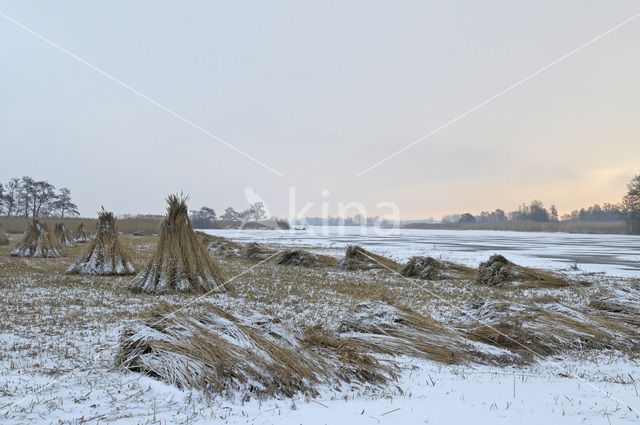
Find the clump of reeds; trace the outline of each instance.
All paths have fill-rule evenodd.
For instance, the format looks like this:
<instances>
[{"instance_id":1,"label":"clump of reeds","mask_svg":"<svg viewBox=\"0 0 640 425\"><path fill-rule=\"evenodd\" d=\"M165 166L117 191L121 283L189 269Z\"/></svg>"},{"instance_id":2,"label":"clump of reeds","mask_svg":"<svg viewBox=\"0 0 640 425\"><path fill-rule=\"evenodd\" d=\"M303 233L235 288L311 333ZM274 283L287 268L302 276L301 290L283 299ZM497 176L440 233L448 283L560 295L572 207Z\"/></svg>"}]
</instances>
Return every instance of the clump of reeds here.
<instances>
[{"instance_id":1,"label":"clump of reeds","mask_svg":"<svg viewBox=\"0 0 640 425\"><path fill-rule=\"evenodd\" d=\"M185 197L171 194L167 199L167 214L161 226L160 238L153 256L147 265L129 284L129 289L148 293L225 291L227 287L222 274L216 263L194 231L190 221Z\"/></svg>"},{"instance_id":2,"label":"clump of reeds","mask_svg":"<svg viewBox=\"0 0 640 425\"><path fill-rule=\"evenodd\" d=\"M472 268L446 261L441 261L431 257L414 256L410 258L406 265L400 270L400 274L405 277L416 278L428 280L434 280L456 278L463 278L467 279L472 277L475 272Z\"/></svg>"},{"instance_id":3,"label":"clump of reeds","mask_svg":"<svg viewBox=\"0 0 640 425\"><path fill-rule=\"evenodd\" d=\"M211 235L198 231L196 233L212 255L223 257L237 257L241 256L243 249L242 245L231 240L220 236Z\"/></svg>"},{"instance_id":4,"label":"clump of reeds","mask_svg":"<svg viewBox=\"0 0 640 425\"><path fill-rule=\"evenodd\" d=\"M312 253L302 249L293 248L291 249L287 249L279 253L274 259L273 263L279 265L285 265L309 267L328 266L335 266L336 262L334 258L324 255Z\"/></svg>"},{"instance_id":5,"label":"clump of reeds","mask_svg":"<svg viewBox=\"0 0 640 425\"><path fill-rule=\"evenodd\" d=\"M9 244L9 239L7 233L6 233L3 225L1 223L0 226L0 246L7 245Z\"/></svg>"},{"instance_id":6,"label":"clump of reeds","mask_svg":"<svg viewBox=\"0 0 640 425\"><path fill-rule=\"evenodd\" d=\"M397 263L390 259L377 254L372 253L357 245L347 245L344 257L337 262L337 267L342 270L363 270L378 269L398 271L401 266Z\"/></svg>"},{"instance_id":7,"label":"clump of reeds","mask_svg":"<svg viewBox=\"0 0 640 425\"><path fill-rule=\"evenodd\" d=\"M71 232L67 228L64 223L56 223L54 231L54 237L59 244L64 247L71 247L75 245Z\"/></svg>"},{"instance_id":8,"label":"clump of reeds","mask_svg":"<svg viewBox=\"0 0 640 425\"><path fill-rule=\"evenodd\" d=\"M95 237L90 243L83 254L68 268L67 273L72 274L105 275L130 275L136 273L131 261L131 255L123 246L120 241L116 224L116 219L112 212L108 212L103 209L98 215L97 232Z\"/></svg>"},{"instance_id":9,"label":"clump of reeds","mask_svg":"<svg viewBox=\"0 0 640 425\"><path fill-rule=\"evenodd\" d=\"M242 258L250 260L264 260L268 258L276 252L255 242L248 242L245 246L241 254Z\"/></svg>"},{"instance_id":10,"label":"clump of reeds","mask_svg":"<svg viewBox=\"0 0 640 425\"><path fill-rule=\"evenodd\" d=\"M377 302L368 302L358 305L350 315L342 321L339 327L339 332L345 337L359 341L363 346L375 352L396 356L405 355L419 357L448 364L455 364L471 360L479 362L492 363L502 363L509 354L505 353L484 353L479 351L469 343L465 336L452 327L407 308L399 308L388 304Z\"/></svg>"},{"instance_id":11,"label":"clump of reeds","mask_svg":"<svg viewBox=\"0 0 640 425\"><path fill-rule=\"evenodd\" d=\"M85 243L89 242L91 238L90 237L86 231L85 226L83 222L81 222L76 229L72 236L73 241L77 243Z\"/></svg>"},{"instance_id":12,"label":"clump of reeds","mask_svg":"<svg viewBox=\"0 0 640 425\"><path fill-rule=\"evenodd\" d=\"M498 254L493 254L487 261L480 264L475 280L476 284L488 286L496 286L507 283L517 283L527 287L561 287L569 285L571 282L564 276L557 273L535 269L518 265L508 260L503 256ZM586 282L579 282L582 284L589 284Z\"/></svg>"},{"instance_id":13,"label":"clump of reeds","mask_svg":"<svg viewBox=\"0 0 640 425\"><path fill-rule=\"evenodd\" d=\"M321 385L336 385L344 382L386 384L391 369L382 365L368 355L360 353L356 344L342 344L330 336L313 330L302 335L297 335L271 317L253 313L236 316L210 305L202 307L195 316L183 310L175 311L168 303L160 303L147 317L136 322L121 335L117 364L126 369L145 374L182 388L196 389L209 394L232 398L240 397L244 400L254 397L261 399L269 397L291 397L297 394L316 396Z\"/></svg>"},{"instance_id":14,"label":"clump of reeds","mask_svg":"<svg viewBox=\"0 0 640 425\"><path fill-rule=\"evenodd\" d=\"M23 239L11 253L11 256L26 257L42 257L51 258L64 256L65 252L45 225L41 224L37 219L33 219L27 228Z\"/></svg>"}]
</instances>

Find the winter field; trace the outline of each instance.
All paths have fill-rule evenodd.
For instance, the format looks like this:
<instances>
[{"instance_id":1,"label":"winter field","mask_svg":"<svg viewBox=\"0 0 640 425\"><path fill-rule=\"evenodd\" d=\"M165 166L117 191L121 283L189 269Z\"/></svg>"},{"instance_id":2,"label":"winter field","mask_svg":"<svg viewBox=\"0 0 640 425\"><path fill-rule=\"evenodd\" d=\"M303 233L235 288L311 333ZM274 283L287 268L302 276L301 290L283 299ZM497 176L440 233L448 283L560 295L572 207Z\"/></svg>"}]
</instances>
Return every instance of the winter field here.
<instances>
[{"instance_id":1,"label":"winter field","mask_svg":"<svg viewBox=\"0 0 640 425\"><path fill-rule=\"evenodd\" d=\"M198 295L150 295L133 293L125 288L131 277L73 276L63 274L84 246L69 247L65 258L13 258L8 255L20 237L12 234L10 245L0 247L0 294L2 298L0 329L0 421L9 424L72 424L93 423L140 424L167 423L198 424L220 423L239 424L304 423L400 424L413 423L444 424L466 423L481 424L628 424L640 422L639 368L640 326L640 239L628 236L557 234L477 231L403 230L388 234L359 234L360 229L347 228L344 235L332 230L328 235L315 229L294 232L217 230L205 231L229 240L205 240L235 290L222 294ZM248 310L272 318L294 330L316 325L332 331L341 328L348 317L352 325L340 335L369 347L394 346L386 353L372 349L378 361L393 370L394 377L383 384L357 383L319 386L317 396L299 395L259 399L245 391L223 396L178 387L142 374L121 369L116 362L122 331L162 301L193 314L215 306L243 318ZM470 278L408 279L385 269L345 271L330 267L299 267L245 259L238 255L241 245L254 240L273 252L293 246L341 258L346 244L355 244L404 264L413 255L423 255L475 267L494 253L501 253L517 264L567 273L572 282L565 285L517 285L500 288L474 285ZM143 266L155 247L157 236L121 236L121 241L133 251L136 270ZM427 318L421 329L408 328L393 318L406 307ZM487 322L501 332L485 334Z\"/></svg>"}]
</instances>

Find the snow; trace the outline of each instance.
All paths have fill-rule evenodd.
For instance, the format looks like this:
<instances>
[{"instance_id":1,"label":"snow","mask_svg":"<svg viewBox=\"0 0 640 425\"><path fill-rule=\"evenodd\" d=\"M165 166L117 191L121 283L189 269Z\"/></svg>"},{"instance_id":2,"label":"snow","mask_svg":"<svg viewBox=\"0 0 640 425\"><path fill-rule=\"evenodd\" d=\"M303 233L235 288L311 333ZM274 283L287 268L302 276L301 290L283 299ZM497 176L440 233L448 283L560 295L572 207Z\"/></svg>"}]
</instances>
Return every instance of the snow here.
<instances>
[{"instance_id":1,"label":"snow","mask_svg":"<svg viewBox=\"0 0 640 425\"><path fill-rule=\"evenodd\" d=\"M85 303L52 304L51 316L42 316L42 321L15 327L16 333L1 330L0 344L0 424L76 424L85 423L140 424L163 423L200 424L220 423L237 424L412 424L416 423L439 424L632 424L640 422L639 361L616 353L601 353L597 357L571 358L554 357L529 366L497 367L471 364L451 366L406 356L395 360L403 369L400 379L388 387L364 392L362 388L323 388L316 399L297 397L291 399L236 401L220 398L211 400L197 391L186 391L139 374L115 369L113 363L122 326L99 322L57 334L52 332L48 323L61 310L78 310L78 315L88 312ZM284 232L261 230L209 230L205 232L244 242L250 241L290 246L298 246L339 256L347 243L356 243L367 249L403 261L414 255L429 255L475 266L496 251L523 265L562 269L576 261L583 271L635 277L639 276L640 238L620 235L583 235L479 231L419 230L386 230L386 234L360 234L360 228L347 228L342 235L334 228L328 236L308 231ZM612 286L603 296L627 305L638 301L621 287ZM44 286L27 293L29 298L46 299L58 289ZM31 308L28 300L21 305L12 305L16 315ZM32 259L19 259L36 271L43 263ZM20 285L33 285L29 276L23 276ZM9 278L2 284L9 288L17 284ZM229 309L239 308L243 300L237 300ZM344 309L337 301L330 309ZM132 309L144 307L134 302Z\"/></svg>"},{"instance_id":2,"label":"snow","mask_svg":"<svg viewBox=\"0 0 640 425\"><path fill-rule=\"evenodd\" d=\"M52 423L104 423L117 424L174 423L207 424L213 423L244 424L395 424L511 424L626 424L638 423L640 403L635 382L639 377L638 364L602 358L596 368L579 361L560 361L557 367L551 364L525 368L499 369L484 367L448 366L407 358L399 360L405 369L401 378L402 390L394 386L366 394L351 391L339 392L327 388L315 399L297 398L265 401L231 402L221 399L207 400L197 392L183 391L150 378L131 373L90 371L48 388L36 397L29 397L20 405L21 411L15 407L1 420L11 424ZM29 384L46 385L50 379L43 378ZM4 376L7 381L21 380L19 376ZM565 377L566 369L574 377Z\"/></svg>"},{"instance_id":3,"label":"snow","mask_svg":"<svg viewBox=\"0 0 640 425\"><path fill-rule=\"evenodd\" d=\"M287 231L269 230L208 229L202 231L209 234L225 237L238 242L254 242L287 246L297 246L316 251L320 250L336 256L342 256L345 245L356 244L375 253L389 256L403 263L412 256L430 256L475 267L494 253L502 254L512 261L525 266L567 271L576 262L580 272L595 273L623 277L640 277L640 237L632 235L588 234L468 230L385 229L366 227L333 227L329 226Z\"/></svg>"}]
</instances>

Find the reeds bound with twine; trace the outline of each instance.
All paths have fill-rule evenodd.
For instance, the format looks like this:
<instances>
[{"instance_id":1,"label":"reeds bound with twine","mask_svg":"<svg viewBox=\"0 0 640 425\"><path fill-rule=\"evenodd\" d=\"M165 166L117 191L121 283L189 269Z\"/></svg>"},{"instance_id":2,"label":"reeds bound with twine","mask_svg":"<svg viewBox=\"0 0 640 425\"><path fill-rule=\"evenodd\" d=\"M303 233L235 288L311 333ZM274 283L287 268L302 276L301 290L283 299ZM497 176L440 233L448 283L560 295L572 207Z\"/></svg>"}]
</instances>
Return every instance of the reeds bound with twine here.
<instances>
[{"instance_id":1,"label":"reeds bound with twine","mask_svg":"<svg viewBox=\"0 0 640 425\"><path fill-rule=\"evenodd\" d=\"M24 257L43 257L48 258L61 257L65 255L64 249L60 245L45 225L41 224L37 219L33 219L25 232L24 238L11 253L11 256Z\"/></svg>"},{"instance_id":2,"label":"reeds bound with twine","mask_svg":"<svg viewBox=\"0 0 640 425\"><path fill-rule=\"evenodd\" d=\"M202 242L193 229L188 214L186 197L171 194L167 199L167 214L161 226L160 238L153 256L146 266L128 285L131 290L149 293L186 292L196 292L200 293L213 291L224 292L228 287L220 270L215 261L210 255Z\"/></svg>"},{"instance_id":3,"label":"reeds bound with twine","mask_svg":"<svg viewBox=\"0 0 640 425\"><path fill-rule=\"evenodd\" d=\"M131 255L123 246L120 242L116 225L116 220L113 213L103 210L98 215L98 224L96 237L92 240L83 254L68 268L67 273L72 274L103 275L130 275L136 273L131 261Z\"/></svg>"},{"instance_id":4,"label":"reeds bound with twine","mask_svg":"<svg viewBox=\"0 0 640 425\"><path fill-rule=\"evenodd\" d=\"M85 243L89 242L91 238L90 237L88 233L86 231L84 223L82 223L84 222L80 223L75 231L72 236L74 242L79 243Z\"/></svg>"},{"instance_id":5,"label":"reeds bound with twine","mask_svg":"<svg viewBox=\"0 0 640 425\"><path fill-rule=\"evenodd\" d=\"M54 236L55 240L63 247L71 247L75 245L71 232L67 228L64 223L58 223L55 225Z\"/></svg>"}]
</instances>

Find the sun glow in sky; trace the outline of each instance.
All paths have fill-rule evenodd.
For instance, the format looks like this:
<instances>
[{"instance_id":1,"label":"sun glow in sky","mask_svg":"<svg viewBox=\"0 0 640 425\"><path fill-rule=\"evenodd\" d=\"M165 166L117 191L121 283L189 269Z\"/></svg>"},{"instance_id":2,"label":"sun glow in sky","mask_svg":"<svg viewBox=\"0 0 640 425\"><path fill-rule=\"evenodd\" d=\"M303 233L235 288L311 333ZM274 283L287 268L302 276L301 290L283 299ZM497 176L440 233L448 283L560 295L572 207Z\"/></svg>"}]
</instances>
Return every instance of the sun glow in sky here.
<instances>
[{"instance_id":1,"label":"sun glow in sky","mask_svg":"<svg viewBox=\"0 0 640 425\"><path fill-rule=\"evenodd\" d=\"M424 218L458 212L516 208L519 203L536 199L557 205L561 213L595 203L618 202L632 176L640 171L640 48L640 18L628 23L365 174L358 173L640 12L635 1L447 2L322 2L311 5L298 2L111 2L99 4L78 1L30 2L0 0L1 12L139 92L133 92L5 19L0 18L0 158L0 181L25 174L70 188L83 215L93 215L101 205L118 213L161 213L166 195L181 190L191 195L191 208L208 205L220 212L227 206L245 207L245 189L250 186L276 215L288 215L290 186L296 188L298 206L310 201L317 203L309 215L320 215L319 203L328 201L335 215L338 202L362 202L373 216L387 212L375 209L378 202L395 202L404 218ZM183 120L142 97L140 93L181 116Z\"/></svg>"}]
</instances>

